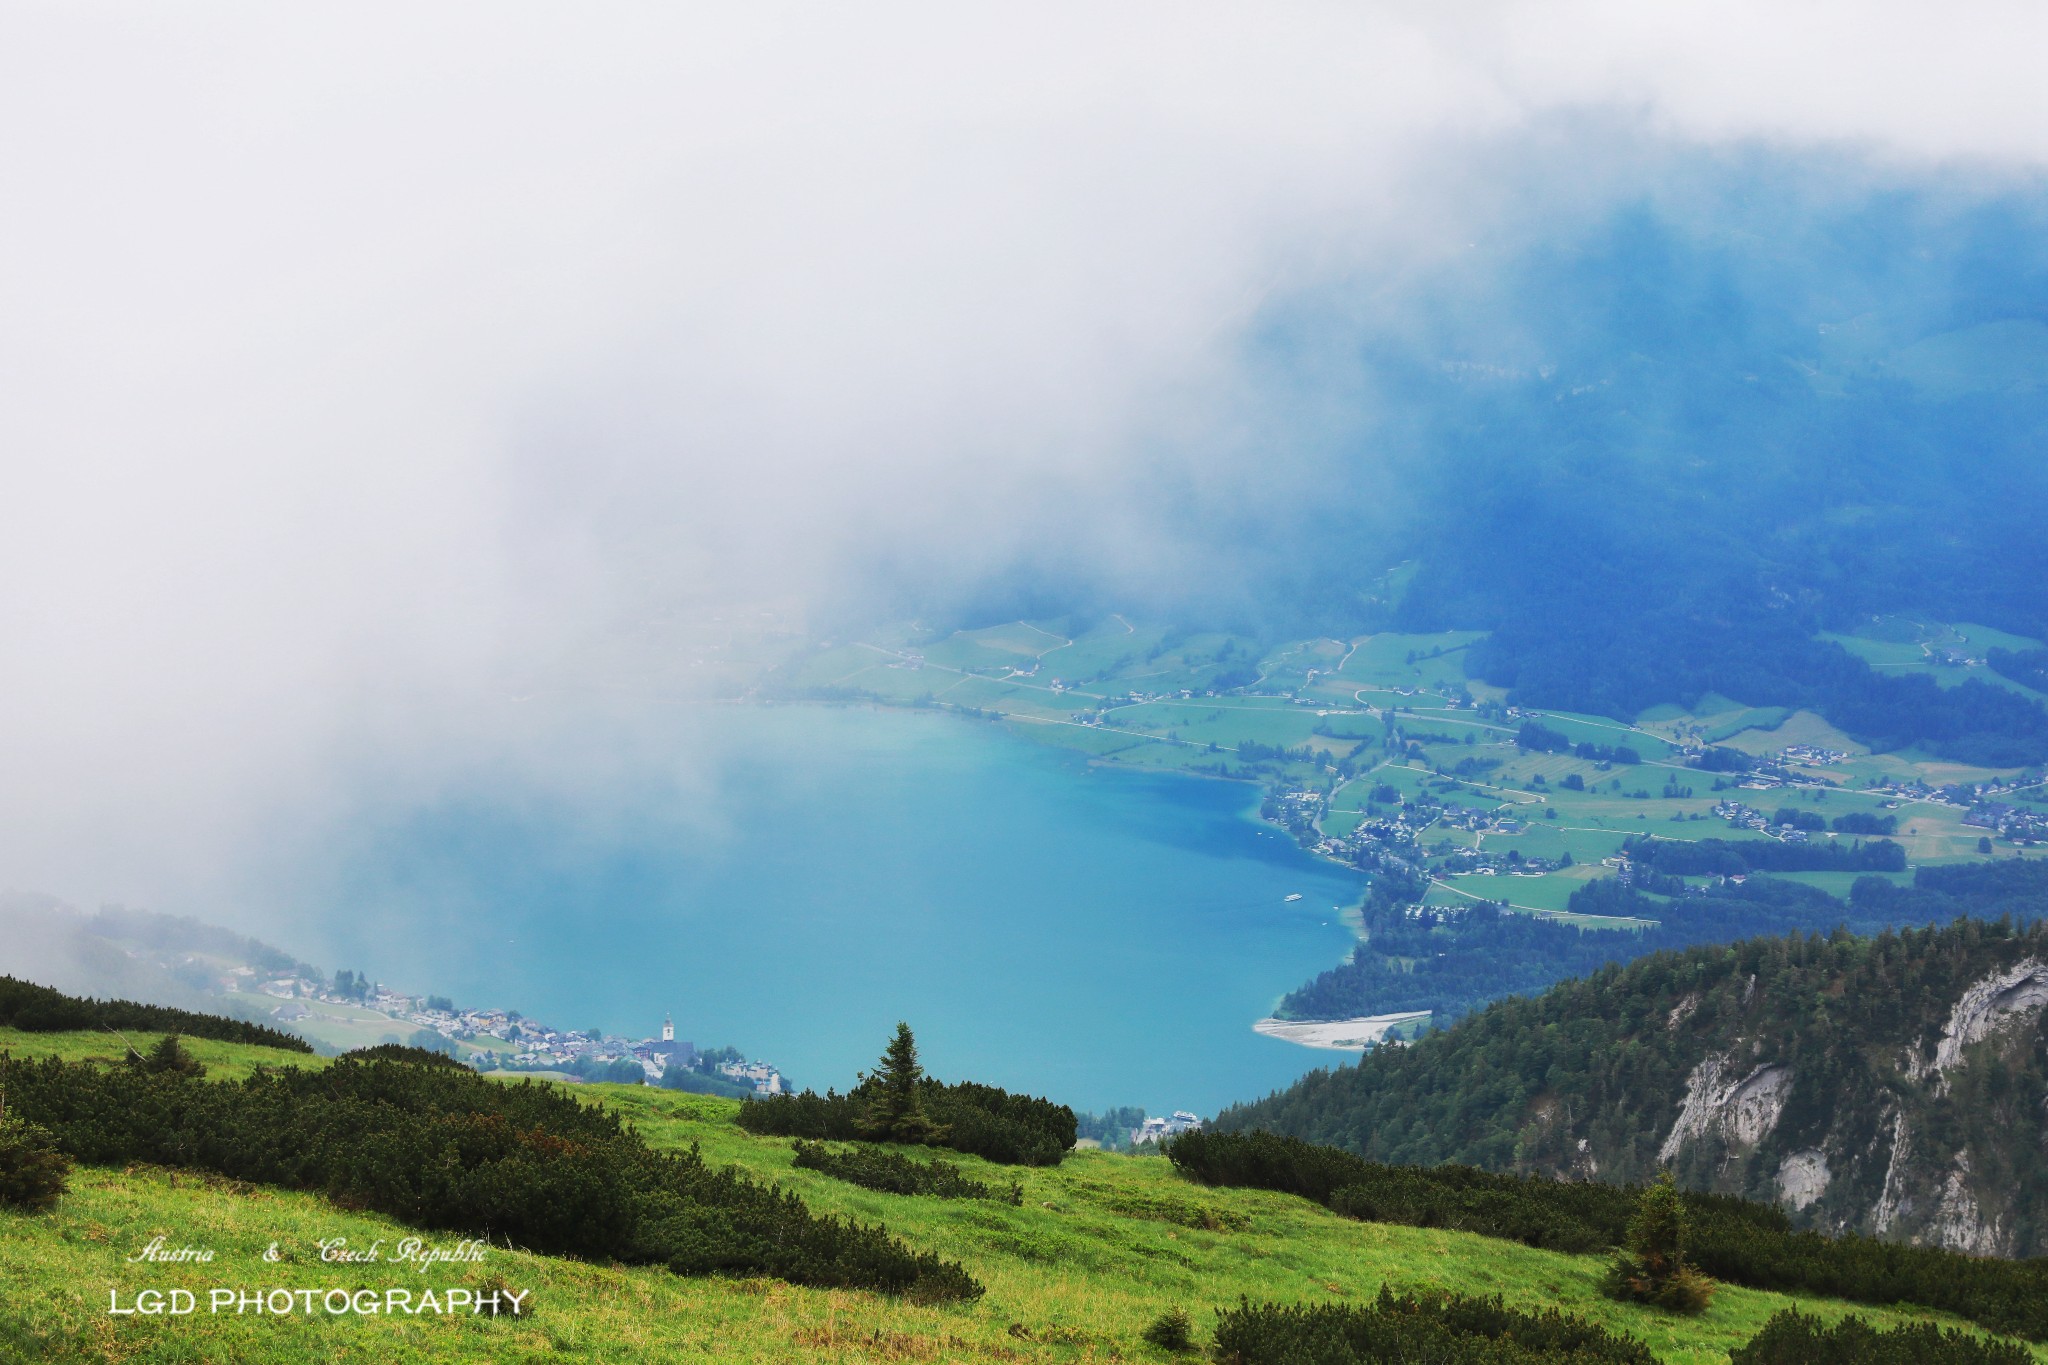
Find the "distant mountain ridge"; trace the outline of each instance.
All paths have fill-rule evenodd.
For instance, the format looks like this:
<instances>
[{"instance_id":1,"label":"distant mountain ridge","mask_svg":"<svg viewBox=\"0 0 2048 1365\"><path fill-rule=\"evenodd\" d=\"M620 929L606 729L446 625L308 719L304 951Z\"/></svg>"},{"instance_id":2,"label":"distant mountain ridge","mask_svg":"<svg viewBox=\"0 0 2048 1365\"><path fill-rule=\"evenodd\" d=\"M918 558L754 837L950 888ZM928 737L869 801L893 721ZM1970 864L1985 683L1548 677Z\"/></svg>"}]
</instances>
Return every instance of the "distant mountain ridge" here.
<instances>
[{"instance_id":1,"label":"distant mountain ridge","mask_svg":"<svg viewBox=\"0 0 2048 1365\"><path fill-rule=\"evenodd\" d=\"M1497 1170L1637 1182L1669 1166L1688 1187L1778 1202L1799 1225L2004 1256L2048 1255L2048 923L2048 863L2018 861L1922 871L1914 887L1893 888L1902 924L1973 913L1940 929L1772 938L1658 954L1526 997L1505 1000L1412 1047L1370 1053L1355 1067L1313 1074L1285 1091L1219 1115L1219 1129L1265 1128L1397 1163L1462 1162Z\"/></svg>"}]
</instances>

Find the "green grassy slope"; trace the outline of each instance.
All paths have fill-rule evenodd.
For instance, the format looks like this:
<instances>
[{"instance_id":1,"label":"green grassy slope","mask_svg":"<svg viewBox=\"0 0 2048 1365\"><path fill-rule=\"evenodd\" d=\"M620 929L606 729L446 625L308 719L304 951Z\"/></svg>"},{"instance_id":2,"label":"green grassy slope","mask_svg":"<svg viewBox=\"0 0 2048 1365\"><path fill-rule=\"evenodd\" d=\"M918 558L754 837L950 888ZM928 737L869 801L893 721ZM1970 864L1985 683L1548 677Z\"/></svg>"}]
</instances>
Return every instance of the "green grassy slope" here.
<instances>
[{"instance_id":1,"label":"green grassy slope","mask_svg":"<svg viewBox=\"0 0 2048 1365\"><path fill-rule=\"evenodd\" d=\"M1165 1358L1138 1335L1167 1306L1187 1305L1206 1334L1217 1308L1247 1297L1295 1302L1368 1299L1382 1283L1504 1295L1512 1305L1558 1305L1642 1338L1667 1361L1719 1362L1778 1308L1797 1302L1831 1320L1853 1311L1887 1324L1909 1315L1725 1287L1704 1319L1684 1320L1612 1303L1596 1292L1602 1262L1461 1234L1350 1222L1291 1195L1189 1186L1162 1160L1079 1152L1056 1170L1001 1168L962 1156L965 1173L994 1184L1022 1181L1024 1206L900 1198L868 1192L792 1166L788 1141L749 1136L731 1122L736 1102L635 1087L583 1086L575 1093L620 1109L656 1147L700 1144L707 1158L786 1184L815 1209L885 1223L909 1244L960 1259L988 1288L978 1303L937 1307L756 1279L680 1279L661 1270L589 1264L498 1249L481 1265L419 1273L392 1265L322 1266L312 1243L345 1236L353 1247L412 1234L391 1220L340 1210L315 1197L152 1169L79 1171L71 1194L47 1215L0 1214L0 1360L179 1362L672 1361L1072 1361ZM129 1302L137 1289L236 1287L476 1287L491 1282L533 1292L531 1319L406 1320L381 1317L109 1317L109 1291ZM75 1057L110 1055L103 1037L0 1034L0 1049ZM216 1250L212 1265L136 1265L123 1260L154 1236ZM192 1048L223 1078L258 1064L319 1061L198 1042ZM261 1256L275 1242L286 1258L273 1265Z\"/></svg>"}]
</instances>

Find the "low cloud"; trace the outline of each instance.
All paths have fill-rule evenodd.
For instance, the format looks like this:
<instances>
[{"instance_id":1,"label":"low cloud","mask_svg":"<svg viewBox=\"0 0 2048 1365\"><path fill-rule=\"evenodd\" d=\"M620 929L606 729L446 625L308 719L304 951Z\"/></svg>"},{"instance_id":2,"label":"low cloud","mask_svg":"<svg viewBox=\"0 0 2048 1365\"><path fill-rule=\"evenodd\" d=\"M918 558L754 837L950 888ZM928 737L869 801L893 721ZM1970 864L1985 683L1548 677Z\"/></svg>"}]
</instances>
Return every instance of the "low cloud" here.
<instances>
[{"instance_id":1,"label":"low cloud","mask_svg":"<svg viewBox=\"0 0 2048 1365\"><path fill-rule=\"evenodd\" d=\"M599 789L651 731L686 746L691 720L648 700L668 687L675 612L742 598L878 601L922 578L969 585L1021 565L1138 598L1243 579L1237 555L1311 499L1339 449L1349 478L1376 455L1356 422L1369 390L1259 369L1256 336L1287 300L1339 289L1371 327L1397 327L1407 281L1456 279L1459 253L1644 190L1666 157L1772 147L1881 187L1932 175L2001 187L2039 175L2048 111L2029 59L2048 39L2030 7L1546 5L1037 6L1000 13L918 5L850 10L359 6L320 13L260 7L16 6L0 23L0 165L12 206L0 225L0 629L9 663L0 733L0 883L202 909L262 837L315 840L369 785L418 800L460 776Z\"/></svg>"}]
</instances>

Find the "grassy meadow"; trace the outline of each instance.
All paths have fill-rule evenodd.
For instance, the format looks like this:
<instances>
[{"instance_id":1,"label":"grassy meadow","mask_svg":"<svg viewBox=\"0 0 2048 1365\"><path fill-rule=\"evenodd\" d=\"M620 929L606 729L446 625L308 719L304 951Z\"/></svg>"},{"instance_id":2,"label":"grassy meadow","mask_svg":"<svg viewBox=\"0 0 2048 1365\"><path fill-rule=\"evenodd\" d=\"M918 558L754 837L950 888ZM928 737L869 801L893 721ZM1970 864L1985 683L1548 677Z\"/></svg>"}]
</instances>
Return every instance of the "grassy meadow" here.
<instances>
[{"instance_id":1,"label":"grassy meadow","mask_svg":"<svg viewBox=\"0 0 2048 1365\"><path fill-rule=\"evenodd\" d=\"M995 1185L1022 1182L1023 1206L880 1195L793 1167L789 1141L748 1135L731 1122L738 1102L637 1087L586 1085L574 1093L622 1112L655 1147L700 1146L706 1157L793 1189L814 1209L885 1224L906 1242L960 1260L988 1289L974 1304L930 1307L863 1293L806 1289L757 1278L682 1279L659 1269L588 1263L496 1247L483 1263L420 1273L388 1263L334 1267L317 1261L316 1239L392 1245L415 1230L306 1195L159 1169L80 1169L69 1195L47 1214L0 1213L0 1358L12 1362L492 1362L1090 1361L1168 1359L1139 1333L1169 1306L1186 1306L1203 1332L1239 1297L1288 1302L1365 1301L1382 1285L1502 1295L1515 1306L1557 1305L1638 1337L1668 1362L1720 1362L1779 1308L1795 1303L1830 1320L1854 1311L1881 1324L1935 1315L1863 1308L1724 1286L1704 1318L1686 1319L1611 1302L1597 1292L1603 1262L1465 1234L1350 1222L1300 1198L1262 1191L1203 1189L1180 1180L1165 1160L1078 1151L1056 1170L1015 1169L957 1157L966 1175ZM129 1304L136 1290L210 1287L528 1289L530 1317L421 1319L343 1316L110 1316L109 1293ZM321 1060L198 1039L189 1046L221 1080L258 1065L325 1065ZM0 1033L0 1046L21 1055L113 1056L104 1035ZM216 1251L210 1265L139 1265L124 1260L155 1236Z\"/></svg>"}]
</instances>

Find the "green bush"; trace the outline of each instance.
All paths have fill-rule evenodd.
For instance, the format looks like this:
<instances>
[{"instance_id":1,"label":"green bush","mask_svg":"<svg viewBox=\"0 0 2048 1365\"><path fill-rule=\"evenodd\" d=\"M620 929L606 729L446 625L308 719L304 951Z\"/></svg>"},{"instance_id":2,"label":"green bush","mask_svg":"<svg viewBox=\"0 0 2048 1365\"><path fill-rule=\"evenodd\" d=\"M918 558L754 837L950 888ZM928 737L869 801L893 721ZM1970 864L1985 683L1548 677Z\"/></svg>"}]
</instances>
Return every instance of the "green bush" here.
<instances>
[{"instance_id":1,"label":"green bush","mask_svg":"<svg viewBox=\"0 0 2048 1365\"><path fill-rule=\"evenodd\" d=\"M451 1054L440 1049L408 1044L383 1043L351 1050L345 1055L359 1061L384 1060L414 1063L420 1065L462 1068L463 1064Z\"/></svg>"},{"instance_id":2,"label":"green bush","mask_svg":"<svg viewBox=\"0 0 2048 1365\"><path fill-rule=\"evenodd\" d=\"M1571 1253L1597 1252L1615 1245L1623 1234L1632 1201L1629 1192L1612 1186L1573 1185L1536 1178L1495 1174L1464 1166L1403 1167L1367 1161L1347 1152L1257 1130L1231 1134L1199 1129L1169 1142L1165 1153L1184 1176L1207 1185L1265 1188L1303 1195L1345 1215L1365 1220L1467 1231Z\"/></svg>"},{"instance_id":3,"label":"green bush","mask_svg":"<svg viewBox=\"0 0 2048 1365\"><path fill-rule=\"evenodd\" d=\"M922 1162L869 1145L836 1152L821 1143L798 1139L795 1143L795 1165L867 1188L891 1194L995 1200L1021 1206L1022 1188L1014 1182L1002 1190L964 1176L957 1165L940 1160Z\"/></svg>"},{"instance_id":4,"label":"green bush","mask_svg":"<svg viewBox=\"0 0 2048 1365\"><path fill-rule=\"evenodd\" d=\"M1384 1286L1371 1306L1243 1304L1220 1315L1214 1357L1231 1365L1392 1365L1426 1361L1430 1365L1654 1365L1655 1358L1644 1344L1555 1309L1538 1314L1505 1308L1501 1299L1457 1296L1397 1296Z\"/></svg>"},{"instance_id":5,"label":"green bush","mask_svg":"<svg viewBox=\"0 0 2048 1365\"><path fill-rule=\"evenodd\" d=\"M926 1077L919 1084L920 1111L933 1127L934 1144L1003 1164L1057 1166L1074 1143L1077 1125L1071 1108L1034 1097L1011 1094L997 1088L968 1082L949 1085ZM805 1092L748 1101L736 1120L745 1130L760 1135L810 1138L814 1140L859 1141L868 1138L874 1085L866 1080L849 1094Z\"/></svg>"},{"instance_id":6,"label":"green bush","mask_svg":"<svg viewBox=\"0 0 2048 1365\"><path fill-rule=\"evenodd\" d=\"M56 1146L51 1133L40 1127L0 1113L0 1206L34 1212L50 1209L66 1191L71 1162Z\"/></svg>"},{"instance_id":7,"label":"green bush","mask_svg":"<svg viewBox=\"0 0 2048 1365\"><path fill-rule=\"evenodd\" d=\"M1732 1353L1729 1365L2029 1365L2033 1357L2025 1348L2006 1342L1988 1341L1928 1323L1904 1325L1880 1332L1859 1318L1849 1317L1828 1328L1818 1319L1788 1308L1774 1315L1757 1335Z\"/></svg>"},{"instance_id":8,"label":"green bush","mask_svg":"<svg viewBox=\"0 0 2048 1365\"><path fill-rule=\"evenodd\" d=\"M344 1057L318 1073L287 1067L231 1083L209 1083L182 1072L0 1057L0 1087L20 1116L46 1126L60 1151L93 1164L139 1161L199 1169L258 1183L318 1191L351 1206L376 1210L415 1225L516 1241L541 1252L667 1266L678 1273L742 1272L771 1275L802 1284L870 1289L934 1301L977 1297L982 1290L959 1265L903 1247L878 1228L811 1214L795 1196L706 1164L698 1152L656 1153L612 1114L545 1084L502 1084L442 1063Z\"/></svg>"},{"instance_id":9,"label":"green bush","mask_svg":"<svg viewBox=\"0 0 2048 1365\"><path fill-rule=\"evenodd\" d=\"M0 1026L31 1032L126 1030L180 1033L191 1036L311 1054L314 1048L301 1038L267 1026L173 1008L120 1000L102 1001L68 996L48 987L0 975Z\"/></svg>"},{"instance_id":10,"label":"green bush","mask_svg":"<svg viewBox=\"0 0 2048 1365\"><path fill-rule=\"evenodd\" d=\"M1185 1308L1177 1306L1168 1310L1150 1324L1141 1335L1145 1341L1175 1354L1188 1353L1195 1349L1194 1333L1192 1319Z\"/></svg>"}]
</instances>

